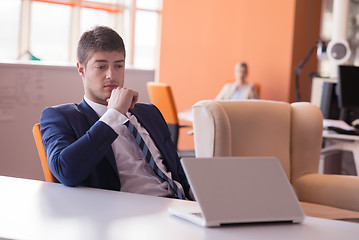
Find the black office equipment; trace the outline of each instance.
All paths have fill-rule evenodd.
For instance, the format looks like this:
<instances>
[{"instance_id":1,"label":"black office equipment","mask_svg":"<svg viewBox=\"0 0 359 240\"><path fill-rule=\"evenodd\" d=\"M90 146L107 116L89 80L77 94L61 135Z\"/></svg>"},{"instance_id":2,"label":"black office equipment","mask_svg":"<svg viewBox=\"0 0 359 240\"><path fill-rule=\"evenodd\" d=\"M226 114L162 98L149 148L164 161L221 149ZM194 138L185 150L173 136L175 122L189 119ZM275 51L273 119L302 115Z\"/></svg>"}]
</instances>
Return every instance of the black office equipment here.
<instances>
[{"instance_id":1,"label":"black office equipment","mask_svg":"<svg viewBox=\"0 0 359 240\"><path fill-rule=\"evenodd\" d=\"M338 106L338 99L336 91L337 83L329 82L324 82L323 84L321 100L320 108L322 112L324 120L325 119L331 119L338 120L340 116L340 110Z\"/></svg>"},{"instance_id":2,"label":"black office equipment","mask_svg":"<svg viewBox=\"0 0 359 240\"><path fill-rule=\"evenodd\" d=\"M351 124L354 120L359 118L359 67L350 65L340 65L338 71L338 92L337 90L338 98L338 104L341 110L340 119L343 120L349 124Z\"/></svg>"}]
</instances>

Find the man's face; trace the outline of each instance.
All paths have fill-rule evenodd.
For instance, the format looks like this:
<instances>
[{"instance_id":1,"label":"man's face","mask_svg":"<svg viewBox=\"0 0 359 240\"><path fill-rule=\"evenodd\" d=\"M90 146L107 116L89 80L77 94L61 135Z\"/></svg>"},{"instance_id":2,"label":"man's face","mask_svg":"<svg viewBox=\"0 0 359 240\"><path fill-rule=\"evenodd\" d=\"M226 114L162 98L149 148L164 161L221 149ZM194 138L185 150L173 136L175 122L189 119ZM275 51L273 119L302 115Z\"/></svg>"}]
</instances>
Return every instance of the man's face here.
<instances>
[{"instance_id":1,"label":"man's face","mask_svg":"<svg viewBox=\"0 0 359 240\"><path fill-rule=\"evenodd\" d=\"M78 71L82 77L85 92L85 96L90 100L100 104L107 105L107 99L110 98L112 90L118 87L122 88L124 83L125 61L124 53L116 51L109 52L105 51L95 51L92 55L88 61L86 66L78 62L77 65Z\"/></svg>"}]
</instances>

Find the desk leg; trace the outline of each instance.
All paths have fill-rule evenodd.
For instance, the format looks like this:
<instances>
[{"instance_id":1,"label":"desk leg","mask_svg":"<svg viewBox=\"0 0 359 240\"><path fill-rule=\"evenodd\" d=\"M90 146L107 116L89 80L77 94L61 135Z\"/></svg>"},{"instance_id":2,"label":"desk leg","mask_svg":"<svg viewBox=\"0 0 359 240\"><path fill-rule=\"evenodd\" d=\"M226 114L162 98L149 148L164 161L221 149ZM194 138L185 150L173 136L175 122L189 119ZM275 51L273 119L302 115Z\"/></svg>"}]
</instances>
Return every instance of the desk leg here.
<instances>
[{"instance_id":1,"label":"desk leg","mask_svg":"<svg viewBox=\"0 0 359 240\"><path fill-rule=\"evenodd\" d=\"M352 151L354 159L354 162L356 170L356 175L359 176L359 146L356 146L354 150Z\"/></svg>"},{"instance_id":2,"label":"desk leg","mask_svg":"<svg viewBox=\"0 0 359 240\"><path fill-rule=\"evenodd\" d=\"M326 139L326 146L322 150L322 154L337 150L344 150L351 151L353 154L354 162L356 171L356 175L359 175L359 142L357 141L346 140Z\"/></svg>"}]
</instances>

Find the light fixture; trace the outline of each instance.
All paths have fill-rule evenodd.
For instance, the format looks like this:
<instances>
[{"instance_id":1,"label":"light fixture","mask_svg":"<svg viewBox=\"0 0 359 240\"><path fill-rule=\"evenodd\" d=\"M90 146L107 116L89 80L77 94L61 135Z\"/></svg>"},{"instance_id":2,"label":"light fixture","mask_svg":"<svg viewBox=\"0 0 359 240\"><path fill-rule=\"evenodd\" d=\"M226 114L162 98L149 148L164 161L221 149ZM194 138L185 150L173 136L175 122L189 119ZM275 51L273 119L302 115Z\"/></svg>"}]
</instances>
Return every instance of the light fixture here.
<instances>
[{"instance_id":1,"label":"light fixture","mask_svg":"<svg viewBox=\"0 0 359 240\"><path fill-rule=\"evenodd\" d=\"M348 61L351 55L351 51L349 45L347 41L343 39L335 39L337 40L332 40L328 43L327 52L328 57L330 61L334 62L336 65L340 65Z\"/></svg>"},{"instance_id":2,"label":"light fixture","mask_svg":"<svg viewBox=\"0 0 359 240\"><path fill-rule=\"evenodd\" d=\"M294 68L295 73L295 77L296 97L296 101L300 101L299 79L299 75L302 69L309 59L311 55L317 47L317 55L318 59L323 60L327 59L328 58L327 51L326 43L320 39L315 42L315 43L309 51L305 58Z\"/></svg>"}]
</instances>

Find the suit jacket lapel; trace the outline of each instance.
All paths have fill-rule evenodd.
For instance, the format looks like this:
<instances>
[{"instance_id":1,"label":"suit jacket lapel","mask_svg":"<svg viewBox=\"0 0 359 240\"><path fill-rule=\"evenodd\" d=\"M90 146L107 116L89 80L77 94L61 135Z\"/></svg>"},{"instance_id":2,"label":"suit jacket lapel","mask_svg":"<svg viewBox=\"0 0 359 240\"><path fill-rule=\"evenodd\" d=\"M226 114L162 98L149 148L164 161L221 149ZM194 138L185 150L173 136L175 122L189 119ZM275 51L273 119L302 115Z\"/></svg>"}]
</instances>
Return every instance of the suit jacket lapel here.
<instances>
[{"instance_id":1,"label":"suit jacket lapel","mask_svg":"<svg viewBox=\"0 0 359 240\"><path fill-rule=\"evenodd\" d=\"M140 104L136 104L134 108L129 110L133 115L135 115L138 121L147 131L150 135L157 148L160 152L163 158L163 163L167 168L168 171L172 173L172 178L179 181L179 161L178 156L175 147L172 142L170 132L166 126L163 118L158 110L155 110L155 107L151 107Z\"/></svg>"},{"instance_id":2,"label":"suit jacket lapel","mask_svg":"<svg viewBox=\"0 0 359 240\"><path fill-rule=\"evenodd\" d=\"M86 103L84 99L83 99L79 105L79 111L86 116L87 119L89 124L89 128L96 123L99 119L99 118L96 112ZM118 171L116 162L115 157L111 146L111 151L108 151L105 156L106 156L112 167L118 176Z\"/></svg>"},{"instance_id":3,"label":"suit jacket lapel","mask_svg":"<svg viewBox=\"0 0 359 240\"><path fill-rule=\"evenodd\" d=\"M89 126L90 127L96 123L96 120L97 122L99 118L95 111L86 103L84 99L83 99L79 105L79 111L86 116L87 120L88 120Z\"/></svg>"},{"instance_id":4,"label":"suit jacket lapel","mask_svg":"<svg viewBox=\"0 0 359 240\"><path fill-rule=\"evenodd\" d=\"M151 138L154 142L156 146L161 153L162 154L164 154L164 150L163 148L165 140L163 134L156 134L155 130L154 132L153 129L153 125L152 127L149 121L144 121L145 117L142 113L141 111L137 111L136 108L132 108L134 109L129 109L129 112L134 115L137 119L137 120L141 125L141 126L145 128L148 133L150 134Z\"/></svg>"}]
</instances>

